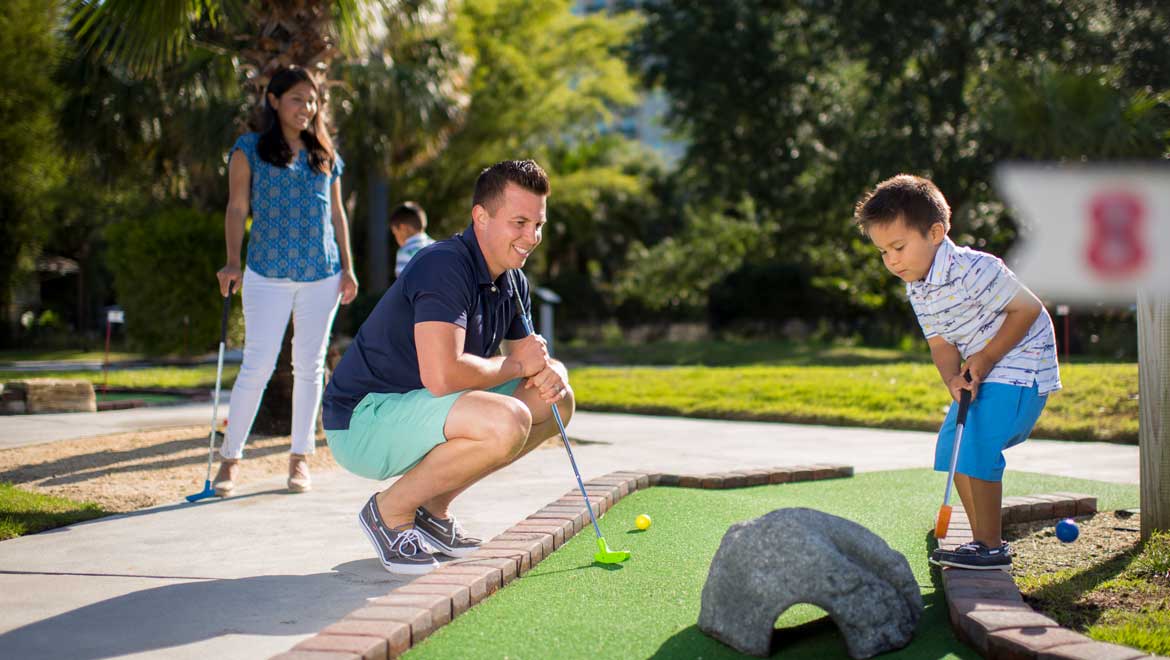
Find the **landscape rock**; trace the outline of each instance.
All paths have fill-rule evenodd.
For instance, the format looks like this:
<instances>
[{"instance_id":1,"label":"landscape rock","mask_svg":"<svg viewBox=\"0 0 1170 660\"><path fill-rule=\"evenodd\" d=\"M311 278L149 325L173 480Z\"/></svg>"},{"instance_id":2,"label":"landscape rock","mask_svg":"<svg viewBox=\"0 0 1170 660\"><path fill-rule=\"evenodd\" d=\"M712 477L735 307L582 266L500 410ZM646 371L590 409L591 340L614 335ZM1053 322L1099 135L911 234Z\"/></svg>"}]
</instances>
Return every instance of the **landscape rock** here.
<instances>
[{"instance_id":1,"label":"landscape rock","mask_svg":"<svg viewBox=\"0 0 1170 660\"><path fill-rule=\"evenodd\" d=\"M762 657L770 656L775 623L781 614L796 603L809 603L826 611L843 635L851 658L868 658L909 644L923 609L919 586L906 558L864 527L849 520L807 508L785 508L730 527L712 561L703 591L698 626L703 632L744 653Z\"/></svg>"}]
</instances>

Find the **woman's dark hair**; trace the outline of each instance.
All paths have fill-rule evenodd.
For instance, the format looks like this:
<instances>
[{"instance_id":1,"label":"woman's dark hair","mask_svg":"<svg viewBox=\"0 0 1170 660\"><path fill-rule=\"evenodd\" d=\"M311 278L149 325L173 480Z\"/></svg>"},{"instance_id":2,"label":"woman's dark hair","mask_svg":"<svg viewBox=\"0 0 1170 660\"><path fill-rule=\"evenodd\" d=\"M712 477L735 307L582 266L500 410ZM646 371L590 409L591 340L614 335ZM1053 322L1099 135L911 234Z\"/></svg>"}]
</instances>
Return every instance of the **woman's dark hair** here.
<instances>
[{"instance_id":1,"label":"woman's dark hair","mask_svg":"<svg viewBox=\"0 0 1170 660\"><path fill-rule=\"evenodd\" d=\"M304 68L292 65L279 69L272 77L265 92L262 130L257 146L258 155L265 161L277 167L286 167L292 164L294 155L282 132L278 115L268 98L269 93L279 98L291 88L301 83L308 83L317 95L318 109L308 128L302 131L300 136L305 146L312 169L327 174L332 171L335 156L332 142L328 134L323 96L318 85Z\"/></svg>"}]
</instances>

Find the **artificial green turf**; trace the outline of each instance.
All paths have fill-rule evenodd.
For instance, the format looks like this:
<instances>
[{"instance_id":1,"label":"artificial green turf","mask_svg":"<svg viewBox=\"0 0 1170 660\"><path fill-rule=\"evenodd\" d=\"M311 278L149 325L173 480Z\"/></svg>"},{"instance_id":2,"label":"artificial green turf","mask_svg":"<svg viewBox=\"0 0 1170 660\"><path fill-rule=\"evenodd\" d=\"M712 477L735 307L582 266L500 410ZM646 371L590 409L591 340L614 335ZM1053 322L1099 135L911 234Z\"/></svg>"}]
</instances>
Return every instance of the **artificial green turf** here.
<instances>
[{"instance_id":1,"label":"artificial green turf","mask_svg":"<svg viewBox=\"0 0 1170 660\"><path fill-rule=\"evenodd\" d=\"M913 644L884 658L978 658L977 654L951 634L943 593L927 562L932 522L941 498L945 475L922 469L859 474L853 478L718 491L661 487L640 491L624 499L601 519L602 531L611 548L631 550L632 559L617 567L604 567L591 562L596 547L592 530L587 528L521 578L438 631L409 653L410 658L739 658L736 652L700 632L696 626L702 589L711 560L728 526L785 507L809 507L860 522L906 556L922 590L925 607ZM823 614L813 606L799 606L782 615L777 627L787 628L808 622L802 629L786 632L788 640L776 649L776 656L787 658L848 658L843 641L832 624L812 621ZM1077 491L1098 495L1101 510L1137 505L1138 487L1012 472L1004 480L1006 496L1058 491ZM655 521L648 531L638 532L632 521L643 512Z\"/></svg>"}]
</instances>

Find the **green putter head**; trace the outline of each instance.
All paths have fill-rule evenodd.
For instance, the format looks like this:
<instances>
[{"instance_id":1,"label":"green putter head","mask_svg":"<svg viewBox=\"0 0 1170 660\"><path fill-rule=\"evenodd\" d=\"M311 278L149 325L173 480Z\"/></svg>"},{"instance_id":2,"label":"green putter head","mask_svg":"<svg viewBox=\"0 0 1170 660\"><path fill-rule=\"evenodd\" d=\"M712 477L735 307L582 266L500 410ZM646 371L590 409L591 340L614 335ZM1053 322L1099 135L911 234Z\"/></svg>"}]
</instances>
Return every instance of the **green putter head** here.
<instances>
[{"instance_id":1,"label":"green putter head","mask_svg":"<svg viewBox=\"0 0 1170 660\"><path fill-rule=\"evenodd\" d=\"M630 551L615 551L610 549L604 539L599 537L597 540L598 551L594 557L596 562L607 564L615 564L620 563L630 558Z\"/></svg>"}]
</instances>

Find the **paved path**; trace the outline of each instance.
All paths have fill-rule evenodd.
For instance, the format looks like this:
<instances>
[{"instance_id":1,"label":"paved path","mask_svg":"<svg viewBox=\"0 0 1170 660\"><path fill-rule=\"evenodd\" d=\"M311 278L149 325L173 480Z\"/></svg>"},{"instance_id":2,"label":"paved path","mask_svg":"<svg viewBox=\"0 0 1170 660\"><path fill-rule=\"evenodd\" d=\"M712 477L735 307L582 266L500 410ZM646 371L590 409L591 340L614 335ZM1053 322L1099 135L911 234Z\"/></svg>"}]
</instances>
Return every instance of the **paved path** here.
<instances>
[{"instance_id":1,"label":"paved path","mask_svg":"<svg viewBox=\"0 0 1170 660\"><path fill-rule=\"evenodd\" d=\"M379 484L338 471L315 475L315 491L300 496L283 493L283 478L249 483L245 461L240 496L192 505L177 503L0 543L0 658L150 658L265 657L283 650L401 583L383 571L356 525L356 511ZM581 413L570 426L572 437L587 441L574 450L585 479L621 468L703 472L823 461L853 464L859 471L928 466L934 438L930 433ZM562 449L542 449L468 490L455 508L469 530L490 537L575 486ZM1137 447L1094 443L1031 441L1011 451L1012 469L1136 484L1139 478Z\"/></svg>"},{"instance_id":2,"label":"paved path","mask_svg":"<svg viewBox=\"0 0 1170 660\"><path fill-rule=\"evenodd\" d=\"M153 406L122 410L105 411L93 413L63 413L3 416L0 421L4 428L0 432L0 449L17 447L61 440L83 438L135 431L199 425L210 427L212 410L210 401L175 405ZM229 392L222 392L219 416L223 420L227 415L230 401Z\"/></svg>"}]
</instances>

